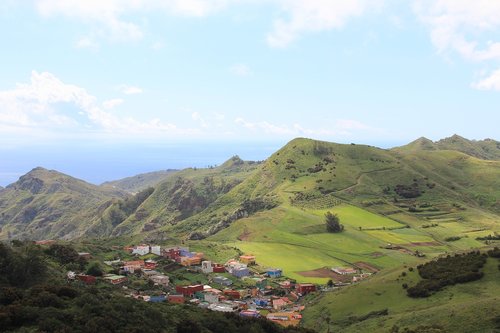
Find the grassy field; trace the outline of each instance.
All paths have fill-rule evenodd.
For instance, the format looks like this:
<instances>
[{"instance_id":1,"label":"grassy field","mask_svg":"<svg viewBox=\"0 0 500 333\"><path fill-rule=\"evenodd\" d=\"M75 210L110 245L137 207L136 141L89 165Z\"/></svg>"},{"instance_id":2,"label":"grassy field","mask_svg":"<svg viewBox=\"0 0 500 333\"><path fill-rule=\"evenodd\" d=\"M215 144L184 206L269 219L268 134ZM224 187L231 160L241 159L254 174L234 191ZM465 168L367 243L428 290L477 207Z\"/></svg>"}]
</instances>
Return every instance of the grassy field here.
<instances>
[{"instance_id":1,"label":"grassy field","mask_svg":"<svg viewBox=\"0 0 500 333\"><path fill-rule=\"evenodd\" d=\"M258 263L264 267L278 267L283 269L285 275L296 280L306 282L326 283L328 278L301 276L299 272L311 271L319 268L351 265L357 262L366 262L380 268L389 268L398 266L404 263L414 263L420 261L416 257L396 251L388 250L381 248L387 244L387 238L393 234L398 236L399 243L406 243L414 241L432 241L433 239L412 229L380 230L359 230L359 226L366 228L398 228L405 226L386 218L381 217L354 206L344 205L331 210L338 214L345 227L344 232L337 234L327 233L323 219L323 211L312 211L283 206L270 211L262 212L236 222L228 228L209 238L209 240L225 243L229 246L238 248L245 253L256 255Z\"/></svg>"},{"instance_id":2,"label":"grassy field","mask_svg":"<svg viewBox=\"0 0 500 333\"><path fill-rule=\"evenodd\" d=\"M308 306L304 313L304 326L314 328L324 333L327 329L324 318L325 313L331 313L331 331L340 332L389 332L394 327L414 329L420 325L431 323L443 330L438 332L495 332L494 328L500 315L500 271L498 267L498 260L489 258L484 270L485 274L482 280L448 287L432 296L424 299L415 299L407 297L401 284L406 283L411 286L419 280L418 274L415 269L412 273L406 268L398 268L373 276L359 284L350 286L334 292L325 293L311 301L314 306ZM378 311L388 309L388 316L376 316L357 322L354 318L361 318L371 312ZM406 272L406 276L402 276L402 272Z\"/></svg>"}]
</instances>

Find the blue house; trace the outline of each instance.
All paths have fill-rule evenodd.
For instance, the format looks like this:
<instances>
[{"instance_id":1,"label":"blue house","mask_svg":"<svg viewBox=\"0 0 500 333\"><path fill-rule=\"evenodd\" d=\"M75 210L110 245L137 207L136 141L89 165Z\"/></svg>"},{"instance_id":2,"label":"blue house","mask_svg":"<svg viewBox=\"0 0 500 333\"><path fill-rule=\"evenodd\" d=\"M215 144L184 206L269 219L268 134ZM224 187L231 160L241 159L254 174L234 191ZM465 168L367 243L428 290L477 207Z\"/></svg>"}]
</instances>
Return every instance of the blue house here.
<instances>
[{"instance_id":1,"label":"blue house","mask_svg":"<svg viewBox=\"0 0 500 333\"><path fill-rule=\"evenodd\" d=\"M164 295L161 295L157 296L151 296L149 300L149 302L157 303L160 302L165 302L166 300L166 296Z\"/></svg>"},{"instance_id":2,"label":"blue house","mask_svg":"<svg viewBox=\"0 0 500 333\"><path fill-rule=\"evenodd\" d=\"M247 276L251 275L250 274L249 269L246 267L240 267L238 268L234 268L231 273L232 273L232 275L239 278Z\"/></svg>"},{"instance_id":3,"label":"blue house","mask_svg":"<svg viewBox=\"0 0 500 333\"><path fill-rule=\"evenodd\" d=\"M256 306L263 307L267 307L269 303L268 304L268 300L264 299L255 299L254 304L255 302Z\"/></svg>"},{"instance_id":4,"label":"blue house","mask_svg":"<svg viewBox=\"0 0 500 333\"><path fill-rule=\"evenodd\" d=\"M268 269L266 272L267 276L271 278L278 278L282 276L282 270L280 269Z\"/></svg>"}]
</instances>

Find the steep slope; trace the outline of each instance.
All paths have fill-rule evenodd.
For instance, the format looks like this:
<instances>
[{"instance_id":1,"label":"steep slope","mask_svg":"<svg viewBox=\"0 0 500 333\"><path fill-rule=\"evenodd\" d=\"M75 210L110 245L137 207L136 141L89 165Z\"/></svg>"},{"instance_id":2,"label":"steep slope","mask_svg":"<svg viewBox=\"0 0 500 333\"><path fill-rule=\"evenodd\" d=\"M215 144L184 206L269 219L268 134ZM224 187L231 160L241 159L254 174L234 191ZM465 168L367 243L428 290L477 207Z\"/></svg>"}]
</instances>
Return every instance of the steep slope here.
<instances>
[{"instance_id":1,"label":"steep slope","mask_svg":"<svg viewBox=\"0 0 500 333\"><path fill-rule=\"evenodd\" d=\"M39 167L34 169L0 192L0 224L1 230L0 239L17 238L43 239L48 238L73 238L83 234L90 225L91 221L104 210L112 198L124 198L126 194L120 190L103 188L96 186L52 170L48 170Z\"/></svg>"},{"instance_id":2,"label":"steep slope","mask_svg":"<svg viewBox=\"0 0 500 333\"><path fill-rule=\"evenodd\" d=\"M186 219L201 212L213 203L222 195L228 192L254 172L259 167L259 163L242 161L238 156L235 156L217 168L198 169L190 168L172 174L155 188L153 193L139 206L136 212L113 230L112 235L121 235L127 233L137 233L154 230L165 226L169 227L177 224Z\"/></svg>"},{"instance_id":3,"label":"steep slope","mask_svg":"<svg viewBox=\"0 0 500 333\"><path fill-rule=\"evenodd\" d=\"M179 170L170 169L166 170L152 172L140 174L134 176L112 181L106 182L100 186L117 188L131 193L136 193L141 191L149 187L153 187L160 183L168 177Z\"/></svg>"},{"instance_id":4,"label":"steep slope","mask_svg":"<svg viewBox=\"0 0 500 333\"><path fill-rule=\"evenodd\" d=\"M394 218L406 221L417 219L423 223L427 219L439 214L459 219L472 220L480 214L485 221L494 222L499 211L500 185L500 162L481 160L459 152L444 150L386 150L364 145L345 145L305 139L295 139L274 154L259 168L239 185L220 197L200 213L176 224L173 230L181 233L196 230L196 236L214 234L238 219L247 216L264 208L272 208L279 204L303 208L322 209L332 208L338 200L358 205L379 214L388 215L395 214ZM256 203L255 208L249 211L242 208L244 202ZM420 139L414 145L434 147L425 139ZM428 207L415 208L421 205Z\"/></svg>"}]
</instances>

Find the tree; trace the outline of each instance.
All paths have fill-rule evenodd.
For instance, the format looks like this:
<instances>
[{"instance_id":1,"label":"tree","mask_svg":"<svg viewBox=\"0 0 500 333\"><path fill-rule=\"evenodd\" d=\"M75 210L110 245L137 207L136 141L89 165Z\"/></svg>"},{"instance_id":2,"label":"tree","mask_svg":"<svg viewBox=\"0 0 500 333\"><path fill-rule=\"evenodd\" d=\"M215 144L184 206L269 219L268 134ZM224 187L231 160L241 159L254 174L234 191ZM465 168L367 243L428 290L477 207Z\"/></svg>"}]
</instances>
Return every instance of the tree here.
<instances>
[{"instance_id":1,"label":"tree","mask_svg":"<svg viewBox=\"0 0 500 333\"><path fill-rule=\"evenodd\" d=\"M334 286L334 283L332 279L330 279L329 281L328 279L327 286L331 288L332 287Z\"/></svg>"},{"instance_id":2,"label":"tree","mask_svg":"<svg viewBox=\"0 0 500 333\"><path fill-rule=\"evenodd\" d=\"M329 210L325 215L325 220L327 231L331 233L338 233L344 231L344 227L340 222L339 218L336 214L332 214Z\"/></svg>"},{"instance_id":3,"label":"tree","mask_svg":"<svg viewBox=\"0 0 500 333\"><path fill-rule=\"evenodd\" d=\"M103 275L103 271L99 263L97 262L95 262L91 264L87 271L87 274L90 275L94 276L99 277Z\"/></svg>"}]
</instances>

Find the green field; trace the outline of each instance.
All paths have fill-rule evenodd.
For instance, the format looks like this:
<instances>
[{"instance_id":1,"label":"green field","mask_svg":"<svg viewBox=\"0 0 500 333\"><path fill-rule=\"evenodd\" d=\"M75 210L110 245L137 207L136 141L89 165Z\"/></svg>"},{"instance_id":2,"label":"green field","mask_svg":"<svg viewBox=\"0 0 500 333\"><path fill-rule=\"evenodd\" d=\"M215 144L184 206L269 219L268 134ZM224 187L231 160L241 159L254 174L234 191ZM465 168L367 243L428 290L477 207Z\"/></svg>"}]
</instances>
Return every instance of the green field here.
<instances>
[{"instance_id":1,"label":"green field","mask_svg":"<svg viewBox=\"0 0 500 333\"><path fill-rule=\"evenodd\" d=\"M416 270L412 272L405 268L392 269L384 273L380 273L359 284L350 286L333 292L323 294L308 302L314 305L307 307L304 313L304 326L314 328L324 333L327 329L324 318L325 313L331 314L331 332L389 332L395 326L414 329L420 325L435 325L443 330L435 332L496 332L494 329L500 316L500 271L498 267L498 260L490 258L484 268L485 276L478 281L448 287L432 296L424 299L415 299L407 297L401 284L406 283L411 286L419 280ZM370 318L357 322L351 318L360 318L374 311L378 311L388 309L388 315ZM406 277L401 275L402 271L406 272Z\"/></svg>"}]
</instances>

